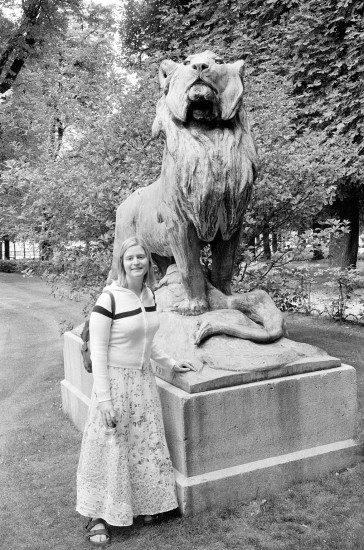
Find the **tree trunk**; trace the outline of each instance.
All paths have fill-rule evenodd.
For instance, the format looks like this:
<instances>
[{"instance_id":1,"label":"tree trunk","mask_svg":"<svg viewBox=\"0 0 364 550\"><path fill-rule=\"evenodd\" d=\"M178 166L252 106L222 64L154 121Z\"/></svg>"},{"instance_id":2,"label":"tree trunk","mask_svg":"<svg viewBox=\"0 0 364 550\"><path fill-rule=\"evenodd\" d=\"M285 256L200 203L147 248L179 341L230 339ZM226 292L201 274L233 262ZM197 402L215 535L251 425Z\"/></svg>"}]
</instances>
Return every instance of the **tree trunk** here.
<instances>
[{"instance_id":1,"label":"tree trunk","mask_svg":"<svg viewBox=\"0 0 364 550\"><path fill-rule=\"evenodd\" d=\"M30 0L27 4L23 1L23 17L19 28L9 40L5 48L2 52L0 58L0 95L11 89L26 60L34 49L37 43L37 35L39 35L39 15L42 9L42 2L39 0Z\"/></svg>"},{"instance_id":2,"label":"tree trunk","mask_svg":"<svg viewBox=\"0 0 364 550\"><path fill-rule=\"evenodd\" d=\"M42 241L40 244L40 258L42 261L46 261L50 259L52 255L52 246L50 242L48 241Z\"/></svg>"},{"instance_id":3,"label":"tree trunk","mask_svg":"<svg viewBox=\"0 0 364 550\"><path fill-rule=\"evenodd\" d=\"M273 253L276 253L278 250L278 233L275 231L273 231L272 234L272 249Z\"/></svg>"},{"instance_id":4,"label":"tree trunk","mask_svg":"<svg viewBox=\"0 0 364 550\"><path fill-rule=\"evenodd\" d=\"M10 260L10 241L6 238L4 238L4 248L5 248L4 252L4 256L5 260Z\"/></svg>"},{"instance_id":5,"label":"tree trunk","mask_svg":"<svg viewBox=\"0 0 364 550\"><path fill-rule=\"evenodd\" d=\"M269 236L269 226L270 225L266 224L263 229L263 255L264 259L268 260L271 259L271 252Z\"/></svg>"},{"instance_id":6,"label":"tree trunk","mask_svg":"<svg viewBox=\"0 0 364 550\"><path fill-rule=\"evenodd\" d=\"M359 217L360 211L357 196L351 197L341 201L337 201L334 206L339 215L341 221L346 220L350 221L349 233L344 234L341 238L333 240L330 244L329 260L331 266L345 268L352 267L356 267L358 253L359 239Z\"/></svg>"},{"instance_id":7,"label":"tree trunk","mask_svg":"<svg viewBox=\"0 0 364 550\"><path fill-rule=\"evenodd\" d=\"M323 259L324 258L324 254L322 248L322 244L319 242L314 242L313 247L313 255L312 260L314 261L318 261ZM313 232L321 230L321 225L318 223L316 219L314 219L312 225Z\"/></svg>"},{"instance_id":8,"label":"tree trunk","mask_svg":"<svg viewBox=\"0 0 364 550\"><path fill-rule=\"evenodd\" d=\"M254 260L256 259L256 251L257 253L256 246L256 239L255 235L251 235L253 236L250 236L247 242L247 246L249 251L252 255ZM242 260L241 258L240 262Z\"/></svg>"}]
</instances>

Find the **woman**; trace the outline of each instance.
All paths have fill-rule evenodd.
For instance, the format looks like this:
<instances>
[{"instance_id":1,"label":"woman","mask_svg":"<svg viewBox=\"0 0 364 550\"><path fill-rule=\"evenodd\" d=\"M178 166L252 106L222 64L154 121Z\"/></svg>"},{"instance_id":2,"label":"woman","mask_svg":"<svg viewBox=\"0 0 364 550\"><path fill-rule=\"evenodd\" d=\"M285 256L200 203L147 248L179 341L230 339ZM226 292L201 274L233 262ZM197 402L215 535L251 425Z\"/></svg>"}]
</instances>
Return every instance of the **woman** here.
<instances>
[{"instance_id":1,"label":"woman","mask_svg":"<svg viewBox=\"0 0 364 550\"><path fill-rule=\"evenodd\" d=\"M107 525L126 526L133 524L133 517L143 515L145 523L151 522L153 515L174 509L178 506L173 471L165 438L160 404L155 379L150 366L150 359L181 373L194 369L193 365L185 361L176 361L159 349L153 341L154 336L159 327L159 322L152 287L155 283L151 255L144 242L135 236L126 240L121 247L117 279L107 288L115 298L115 314L112 320L112 307L110 294L103 292L97 301L90 318L90 337L94 382L88 419L85 427L77 476L77 512L91 518L86 527L87 536L91 543L102 546L111 541Z\"/></svg>"}]
</instances>

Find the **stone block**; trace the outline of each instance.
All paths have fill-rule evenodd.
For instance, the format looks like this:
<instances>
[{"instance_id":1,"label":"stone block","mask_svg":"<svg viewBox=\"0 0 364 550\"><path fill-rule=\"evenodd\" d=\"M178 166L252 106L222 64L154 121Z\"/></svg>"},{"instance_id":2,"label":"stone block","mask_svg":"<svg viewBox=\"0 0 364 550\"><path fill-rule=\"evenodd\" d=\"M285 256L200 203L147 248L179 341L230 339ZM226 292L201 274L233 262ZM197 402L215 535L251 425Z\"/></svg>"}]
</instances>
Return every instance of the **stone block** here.
<instances>
[{"instance_id":1,"label":"stone block","mask_svg":"<svg viewBox=\"0 0 364 550\"><path fill-rule=\"evenodd\" d=\"M65 379L61 382L62 406L64 412L81 431L83 430L87 417L93 383L93 376L85 370L81 353L81 340L79 335L81 331L81 327L77 327L75 330L66 332L64 336L64 367Z\"/></svg>"},{"instance_id":2,"label":"stone block","mask_svg":"<svg viewBox=\"0 0 364 550\"><path fill-rule=\"evenodd\" d=\"M162 380L158 380L167 440L175 470L180 506L183 514L194 513L210 507L231 506L254 498L267 496L299 481L306 481L353 464L362 459L362 450L355 438L357 414L356 391L356 370L352 367L344 365L337 368L285 377L193 394L189 394Z\"/></svg>"},{"instance_id":3,"label":"stone block","mask_svg":"<svg viewBox=\"0 0 364 550\"><path fill-rule=\"evenodd\" d=\"M171 456L178 471L188 477L286 454L347 439L354 436L356 419L356 370L349 366L343 366L338 368L253 383L194 394L189 394L162 381L158 382L164 413L164 422L168 441L172 441Z\"/></svg>"}]
</instances>

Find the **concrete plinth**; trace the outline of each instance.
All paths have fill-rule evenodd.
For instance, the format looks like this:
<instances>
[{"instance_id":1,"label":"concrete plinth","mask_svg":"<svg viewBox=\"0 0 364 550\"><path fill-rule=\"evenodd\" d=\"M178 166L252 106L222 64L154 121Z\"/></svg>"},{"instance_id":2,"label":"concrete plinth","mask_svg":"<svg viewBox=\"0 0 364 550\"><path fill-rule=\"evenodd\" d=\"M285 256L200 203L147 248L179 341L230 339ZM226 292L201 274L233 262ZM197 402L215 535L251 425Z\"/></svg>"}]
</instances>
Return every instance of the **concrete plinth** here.
<instances>
[{"instance_id":1,"label":"concrete plinth","mask_svg":"<svg viewBox=\"0 0 364 550\"><path fill-rule=\"evenodd\" d=\"M64 367L65 377L61 383L62 407L65 414L69 417L79 430L83 431L87 417L93 382L93 376L85 370L81 353L81 349L82 343L79 335L81 330L64 333Z\"/></svg>"},{"instance_id":2,"label":"concrete plinth","mask_svg":"<svg viewBox=\"0 0 364 550\"><path fill-rule=\"evenodd\" d=\"M354 440L356 421L356 372L354 368L345 365L338 368L286 377L195 394L189 394L163 381L158 382L162 402L166 435L175 469L180 505L183 513L191 513L211 507L235 505L240 502L269 495L295 482L313 479L328 472L340 469L354 463L360 459L360 448Z\"/></svg>"},{"instance_id":3,"label":"concrete plinth","mask_svg":"<svg viewBox=\"0 0 364 550\"><path fill-rule=\"evenodd\" d=\"M356 416L356 370L350 366L344 365L334 368L298 374L201 392L189 393L157 377L162 405L167 441L175 470L181 513L188 514L212 507L232 506L253 498L266 496L284 488L295 482L309 480L350 465L361 459L361 449L355 440ZM92 376L84 370L80 353L81 341L75 332L64 334L65 379L62 383L63 410L81 430L84 426L92 385Z\"/></svg>"}]
</instances>

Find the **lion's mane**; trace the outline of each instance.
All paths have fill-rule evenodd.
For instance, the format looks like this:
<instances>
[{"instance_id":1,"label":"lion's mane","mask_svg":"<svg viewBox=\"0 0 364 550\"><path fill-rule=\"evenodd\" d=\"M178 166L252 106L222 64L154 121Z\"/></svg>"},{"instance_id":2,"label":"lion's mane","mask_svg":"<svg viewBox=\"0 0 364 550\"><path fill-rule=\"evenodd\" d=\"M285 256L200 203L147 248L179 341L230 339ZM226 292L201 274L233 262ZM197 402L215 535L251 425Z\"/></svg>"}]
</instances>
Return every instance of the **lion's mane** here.
<instances>
[{"instance_id":1,"label":"lion's mane","mask_svg":"<svg viewBox=\"0 0 364 550\"><path fill-rule=\"evenodd\" d=\"M193 223L200 239L207 242L211 241L220 229L223 238L227 239L238 230L245 210L249 202L256 168L256 148L252 137L244 108L242 106L234 119L207 130L202 128L197 124L186 125L173 116L163 96L158 105L156 119L154 123L154 134L164 133L166 142L161 175L162 183L166 188L166 193L169 194L170 186L174 186L173 192L175 201Z\"/></svg>"}]
</instances>

